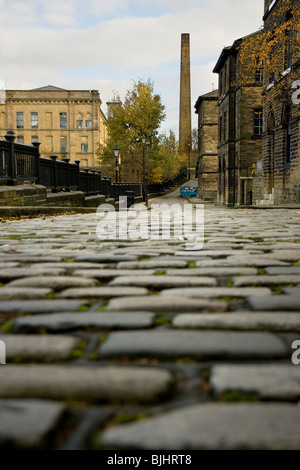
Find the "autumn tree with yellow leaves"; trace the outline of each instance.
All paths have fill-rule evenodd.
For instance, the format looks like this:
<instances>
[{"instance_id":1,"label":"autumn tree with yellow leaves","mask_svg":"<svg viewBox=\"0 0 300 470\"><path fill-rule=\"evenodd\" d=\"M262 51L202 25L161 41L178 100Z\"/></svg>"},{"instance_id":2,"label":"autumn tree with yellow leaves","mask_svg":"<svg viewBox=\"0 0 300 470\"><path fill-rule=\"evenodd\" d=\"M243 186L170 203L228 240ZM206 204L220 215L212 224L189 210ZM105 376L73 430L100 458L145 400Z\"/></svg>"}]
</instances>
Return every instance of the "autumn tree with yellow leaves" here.
<instances>
[{"instance_id":1,"label":"autumn tree with yellow leaves","mask_svg":"<svg viewBox=\"0 0 300 470\"><path fill-rule=\"evenodd\" d=\"M272 92L274 100L285 100L289 98L290 91L286 86L285 76L289 75L289 82L299 79L299 64L297 64L300 58L300 15L299 0L282 0L270 10L268 21L269 27L259 31L259 34L254 34L249 36L243 41L239 47L239 58L241 66L240 80L242 84L248 84L253 83L254 77L263 77L263 93L267 91Z\"/></svg>"},{"instance_id":2,"label":"autumn tree with yellow leaves","mask_svg":"<svg viewBox=\"0 0 300 470\"><path fill-rule=\"evenodd\" d=\"M121 160L121 181L136 182L141 182L143 178L143 160L145 164L145 170L147 182L160 182L175 175L180 166L176 160L176 145L167 145L167 138L159 133L159 128L166 115L164 106L159 95L154 92L154 84L150 81L138 80L127 93L123 104L116 96L115 104L111 109L111 114L108 118L108 140L106 145L100 145L98 152L100 165L105 168L105 174L114 176L115 161L113 157L113 149L116 145L120 148Z\"/></svg>"}]
</instances>

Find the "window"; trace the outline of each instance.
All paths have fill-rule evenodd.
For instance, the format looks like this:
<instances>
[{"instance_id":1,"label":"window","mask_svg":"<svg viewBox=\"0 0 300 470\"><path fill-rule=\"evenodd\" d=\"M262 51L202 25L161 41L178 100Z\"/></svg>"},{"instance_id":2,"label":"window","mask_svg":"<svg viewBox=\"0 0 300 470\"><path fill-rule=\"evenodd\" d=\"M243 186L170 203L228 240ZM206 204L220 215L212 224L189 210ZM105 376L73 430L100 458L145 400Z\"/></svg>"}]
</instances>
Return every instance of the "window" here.
<instances>
[{"instance_id":1,"label":"window","mask_svg":"<svg viewBox=\"0 0 300 470\"><path fill-rule=\"evenodd\" d=\"M77 120L77 126L76 124L77 129L83 129L83 120Z\"/></svg>"},{"instance_id":2,"label":"window","mask_svg":"<svg viewBox=\"0 0 300 470\"><path fill-rule=\"evenodd\" d=\"M63 112L61 113L60 114L60 128L66 129L67 127L67 113Z\"/></svg>"},{"instance_id":3,"label":"window","mask_svg":"<svg viewBox=\"0 0 300 470\"><path fill-rule=\"evenodd\" d=\"M86 128L88 129L92 129L92 120L86 120Z\"/></svg>"},{"instance_id":4,"label":"window","mask_svg":"<svg viewBox=\"0 0 300 470\"><path fill-rule=\"evenodd\" d=\"M263 128L263 112L261 108L256 108L258 109L254 109L253 116L254 114L254 136L262 136Z\"/></svg>"},{"instance_id":5,"label":"window","mask_svg":"<svg viewBox=\"0 0 300 470\"><path fill-rule=\"evenodd\" d=\"M227 139L227 111L224 111L224 116L223 120L224 118L223 129L223 140L226 141Z\"/></svg>"},{"instance_id":6,"label":"window","mask_svg":"<svg viewBox=\"0 0 300 470\"><path fill-rule=\"evenodd\" d=\"M87 153L88 151L88 144L86 143L81 143L81 152L83 153Z\"/></svg>"},{"instance_id":7,"label":"window","mask_svg":"<svg viewBox=\"0 0 300 470\"><path fill-rule=\"evenodd\" d=\"M36 112L31 112L31 128L38 128L38 113Z\"/></svg>"},{"instance_id":8,"label":"window","mask_svg":"<svg viewBox=\"0 0 300 470\"><path fill-rule=\"evenodd\" d=\"M256 65L255 78L255 82L258 83L262 83L263 81L263 65L259 58L258 57Z\"/></svg>"},{"instance_id":9,"label":"window","mask_svg":"<svg viewBox=\"0 0 300 470\"><path fill-rule=\"evenodd\" d=\"M31 138L31 142L34 143L35 142L39 142L38 136L32 136Z\"/></svg>"},{"instance_id":10,"label":"window","mask_svg":"<svg viewBox=\"0 0 300 470\"><path fill-rule=\"evenodd\" d=\"M60 152L63 153L67 153L67 137L60 137Z\"/></svg>"},{"instance_id":11,"label":"window","mask_svg":"<svg viewBox=\"0 0 300 470\"><path fill-rule=\"evenodd\" d=\"M17 142L23 144L24 144L24 136L17 136Z\"/></svg>"},{"instance_id":12,"label":"window","mask_svg":"<svg viewBox=\"0 0 300 470\"><path fill-rule=\"evenodd\" d=\"M24 121L23 112L17 112L16 115L17 127L18 129L22 128L23 130L24 126Z\"/></svg>"},{"instance_id":13,"label":"window","mask_svg":"<svg viewBox=\"0 0 300 470\"><path fill-rule=\"evenodd\" d=\"M287 30L289 31L286 31L286 40L284 58L284 71L290 70L291 69L292 61L292 57L291 50L292 52L291 43L291 30Z\"/></svg>"}]
</instances>

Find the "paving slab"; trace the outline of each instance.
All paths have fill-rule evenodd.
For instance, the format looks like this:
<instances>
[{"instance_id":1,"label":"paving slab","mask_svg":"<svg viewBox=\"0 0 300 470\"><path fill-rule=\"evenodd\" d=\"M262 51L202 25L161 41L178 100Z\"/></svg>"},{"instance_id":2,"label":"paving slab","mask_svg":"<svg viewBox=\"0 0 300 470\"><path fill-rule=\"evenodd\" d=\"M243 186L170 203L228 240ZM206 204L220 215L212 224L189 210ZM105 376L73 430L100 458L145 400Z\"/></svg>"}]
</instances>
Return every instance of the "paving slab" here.
<instances>
[{"instance_id":1,"label":"paving slab","mask_svg":"<svg viewBox=\"0 0 300 470\"><path fill-rule=\"evenodd\" d=\"M46 288L42 288L14 287L0 287L0 300L7 300L30 299L42 299L51 293L52 293L52 289Z\"/></svg>"},{"instance_id":2,"label":"paving slab","mask_svg":"<svg viewBox=\"0 0 300 470\"><path fill-rule=\"evenodd\" d=\"M286 267L270 267L266 268L266 273L269 275L300 275L300 266L288 266Z\"/></svg>"},{"instance_id":3,"label":"paving slab","mask_svg":"<svg viewBox=\"0 0 300 470\"><path fill-rule=\"evenodd\" d=\"M59 298L110 298L114 297L135 296L140 296L147 295L149 291L143 287L122 287L111 286L107 287L103 287L81 288L73 288L67 289L63 291L56 296ZM1 289L0 291L0 297L1 295Z\"/></svg>"},{"instance_id":4,"label":"paving slab","mask_svg":"<svg viewBox=\"0 0 300 470\"><path fill-rule=\"evenodd\" d=\"M217 286L216 280L208 277L187 277L162 275L158 276L152 276L123 276L117 277L108 284L114 286L140 286L156 288L176 287L203 286L208 286L210 287Z\"/></svg>"},{"instance_id":5,"label":"paving slab","mask_svg":"<svg viewBox=\"0 0 300 470\"><path fill-rule=\"evenodd\" d=\"M67 313L47 314L21 317L13 321L13 332L28 331L35 331L42 328L48 331L59 331L70 330L80 328L119 329L123 329L148 328L152 326L154 317L153 313L147 312L107 313L94 313L86 312L82 313L66 312Z\"/></svg>"},{"instance_id":6,"label":"paving slab","mask_svg":"<svg viewBox=\"0 0 300 470\"><path fill-rule=\"evenodd\" d=\"M61 268L40 268L33 266L29 267L20 267L8 269L0 269L0 280L9 280L21 278L25 277L40 276L59 276L65 273L65 270Z\"/></svg>"},{"instance_id":7,"label":"paving slab","mask_svg":"<svg viewBox=\"0 0 300 470\"><path fill-rule=\"evenodd\" d=\"M0 334L0 340L4 341L6 348L6 355L7 363L15 359L41 361L48 361L64 360L69 358L71 353L79 344L79 339L69 336L49 336L43 335L39 336L31 335L22 335Z\"/></svg>"},{"instance_id":8,"label":"paving slab","mask_svg":"<svg viewBox=\"0 0 300 470\"><path fill-rule=\"evenodd\" d=\"M158 260L150 261L128 262L121 262L117 264L118 269L134 269L132 270L141 269L162 269L160 270L167 268L185 268L189 265L188 264L185 260L181 261L164 260L156 259Z\"/></svg>"},{"instance_id":9,"label":"paving slab","mask_svg":"<svg viewBox=\"0 0 300 470\"><path fill-rule=\"evenodd\" d=\"M206 329L229 330L260 331L300 331L300 313L280 312L261 312L257 313L251 312L234 312L236 313L216 314L184 314L178 315L173 319L172 324L175 328L191 328Z\"/></svg>"},{"instance_id":10,"label":"paving slab","mask_svg":"<svg viewBox=\"0 0 300 470\"><path fill-rule=\"evenodd\" d=\"M117 426L102 433L100 443L101 447L108 448L159 450L247 450L300 450L300 408L292 404L252 404L248 403L240 404L229 404L207 403L184 407L178 410L167 412L140 422Z\"/></svg>"},{"instance_id":11,"label":"paving slab","mask_svg":"<svg viewBox=\"0 0 300 470\"><path fill-rule=\"evenodd\" d=\"M48 365L14 365L1 368L1 380L0 397L21 398L37 398L58 399L62 400L68 398L111 402L117 400L133 402L137 400L143 403L152 402L169 392L173 385L173 377L168 371L157 368L153 368L114 366L70 366Z\"/></svg>"},{"instance_id":12,"label":"paving slab","mask_svg":"<svg viewBox=\"0 0 300 470\"><path fill-rule=\"evenodd\" d=\"M291 285L295 285L300 284L300 275L294 274L286 275L280 274L282 275L272 275L250 276L241 276L237 278L233 279L233 285L236 287L251 286L274 286ZM300 288L299 291L300 293Z\"/></svg>"},{"instance_id":13,"label":"paving slab","mask_svg":"<svg viewBox=\"0 0 300 470\"><path fill-rule=\"evenodd\" d=\"M66 410L66 406L62 403L44 400L36 400L30 399L24 400L0 399L0 447L6 448L10 446L21 448L38 448L44 446L48 435L56 429Z\"/></svg>"},{"instance_id":14,"label":"paving slab","mask_svg":"<svg viewBox=\"0 0 300 470\"><path fill-rule=\"evenodd\" d=\"M170 312L175 313L175 312L208 311L214 311L223 312L227 310L228 306L226 302L207 299L196 299L177 297L147 296L140 297L124 297L117 299L111 299L108 304L107 311L126 311L145 310L153 312Z\"/></svg>"},{"instance_id":15,"label":"paving slab","mask_svg":"<svg viewBox=\"0 0 300 470\"><path fill-rule=\"evenodd\" d=\"M9 287L47 287L51 289L58 290L69 288L73 288L78 287L78 288L93 287L98 284L97 280L93 279L89 279L73 276L62 276L58 277L54 276L43 276L39 277L36 276L32 277L28 277L21 279L15 280L6 285Z\"/></svg>"},{"instance_id":16,"label":"paving slab","mask_svg":"<svg viewBox=\"0 0 300 470\"><path fill-rule=\"evenodd\" d=\"M195 288L191 287L192 288L165 289L159 295L168 297L172 296L179 297L186 297L195 298L199 297L206 298L229 297L236 298L241 298L251 296L251 295L260 297L261 296L267 296L272 294L271 290L267 288L260 288L249 287L244 288L234 287L217 287L213 288L209 287L199 287Z\"/></svg>"},{"instance_id":17,"label":"paving slab","mask_svg":"<svg viewBox=\"0 0 300 470\"><path fill-rule=\"evenodd\" d=\"M288 295L291 296L298 296L300 299L300 287L288 287L283 289L283 293Z\"/></svg>"},{"instance_id":18,"label":"paving slab","mask_svg":"<svg viewBox=\"0 0 300 470\"><path fill-rule=\"evenodd\" d=\"M129 262L134 261L138 259L138 257L134 255L117 255L105 254L101 254L99 255L88 255L76 256L75 258L75 262L84 262L105 263L110 263Z\"/></svg>"},{"instance_id":19,"label":"paving slab","mask_svg":"<svg viewBox=\"0 0 300 470\"><path fill-rule=\"evenodd\" d=\"M280 261L279 259L270 257L262 253L260 256L250 256L246 253L238 256L230 256L226 258L227 263L233 266L250 266L257 267L280 266L286 266L289 264L284 261Z\"/></svg>"},{"instance_id":20,"label":"paving slab","mask_svg":"<svg viewBox=\"0 0 300 470\"><path fill-rule=\"evenodd\" d=\"M135 275L142 276L149 276L154 275L157 271L156 269L148 270L139 270L135 271L133 270L111 269L80 269L73 272L74 276L99 279L110 279L121 276L131 276Z\"/></svg>"},{"instance_id":21,"label":"paving slab","mask_svg":"<svg viewBox=\"0 0 300 470\"><path fill-rule=\"evenodd\" d=\"M187 268L183 270L171 269L166 269L166 275L171 276L201 276L222 277L229 277L236 276L249 275L249 276L258 274L258 269L254 268L247 268L225 267L209 267L205 268L204 267L200 268L190 268L192 269Z\"/></svg>"},{"instance_id":22,"label":"paving slab","mask_svg":"<svg viewBox=\"0 0 300 470\"><path fill-rule=\"evenodd\" d=\"M30 314L43 313L69 311L76 311L82 307L88 306L88 303L84 301L72 300L60 300L52 299L50 300L33 300L13 301L15 300L7 301L0 301L0 313L32 313Z\"/></svg>"},{"instance_id":23,"label":"paving slab","mask_svg":"<svg viewBox=\"0 0 300 470\"><path fill-rule=\"evenodd\" d=\"M217 396L227 392L236 391L255 394L263 399L282 400L298 400L300 397L300 368L292 365L273 364L263 365L239 365L229 364L225 366L221 365L214 366L211 371L210 383L212 387L213 393Z\"/></svg>"},{"instance_id":24,"label":"paving slab","mask_svg":"<svg viewBox=\"0 0 300 470\"><path fill-rule=\"evenodd\" d=\"M299 312L300 310L300 299L299 295L273 295L275 296L255 297L251 297L253 296L248 297L246 301L246 305L250 307L251 310L274 311L282 311L280 310Z\"/></svg>"},{"instance_id":25,"label":"paving slab","mask_svg":"<svg viewBox=\"0 0 300 470\"><path fill-rule=\"evenodd\" d=\"M180 331L170 330L142 331L132 332L119 332L109 334L108 338L101 346L99 352L99 357L102 358L126 356L131 357L162 357L167 358L190 357L200 359L205 359L216 358L224 360L230 358L247 359L278 358L287 357L288 353L283 342L274 335L269 333L245 332L198 331Z\"/></svg>"}]
</instances>

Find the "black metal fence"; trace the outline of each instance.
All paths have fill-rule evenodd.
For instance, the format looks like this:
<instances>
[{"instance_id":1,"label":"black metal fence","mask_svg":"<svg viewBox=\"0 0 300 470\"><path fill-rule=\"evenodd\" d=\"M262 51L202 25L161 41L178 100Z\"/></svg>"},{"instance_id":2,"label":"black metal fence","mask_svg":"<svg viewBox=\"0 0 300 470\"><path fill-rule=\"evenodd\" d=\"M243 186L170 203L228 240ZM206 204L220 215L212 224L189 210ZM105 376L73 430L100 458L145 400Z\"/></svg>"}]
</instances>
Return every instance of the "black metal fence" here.
<instances>
[{"instance_id":1,"label":"black metal fence","mask_svg":"<svg viewBox=\"0 0 300 470\"><path fill-rule=\"evenodd\" d=\"M61 191L74 191L78 190L84 192L86 196L89 196L102 194L107 198L111 197L117 200L120 196L125 195L129 191L133 192L135 197L142 197L142 183L112 183L110 177L102 176L99 170L85 168L81 171L80 166L80 159L71 164L69 157L58 160L57 155L52 155L48 158L40 157L39 149L40 143L38 142L34 143L30 146L15 142L15 136L13 132L8 132L4 140L0 140L0 184L15 185L19 182L28 181L43 185L54 193ZM159 183L147 184L146 189L147 193L162 193L169 188L178 185L186 179L186 171L184 170L172 179Z\"/></svg>"}]
</instances>

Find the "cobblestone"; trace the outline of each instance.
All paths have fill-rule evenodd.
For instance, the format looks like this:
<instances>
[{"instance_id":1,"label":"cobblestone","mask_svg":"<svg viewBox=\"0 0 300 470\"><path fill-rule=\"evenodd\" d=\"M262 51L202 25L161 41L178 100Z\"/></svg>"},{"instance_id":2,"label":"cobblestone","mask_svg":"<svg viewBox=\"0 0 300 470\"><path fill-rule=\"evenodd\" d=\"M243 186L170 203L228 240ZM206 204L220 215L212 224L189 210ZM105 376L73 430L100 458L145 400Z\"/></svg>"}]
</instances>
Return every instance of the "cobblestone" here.
<instances>
[{"instance_id":1,"label":"cobblestone","mask_svg":"<svg viewBox=\"0 0 300 470\"><path fill-rule=\"evenodd\" d=\"M106 342L100 347L99 356L104 357L129 356L130 357L163 357L168 358L189 357L201 359L207 359L216 358L224 360L230 358L246 358L257 359L275 357L287 357L288 352L282 341L275 336L269 333L222 332L210 331L200 332L176 331L158 331L154 332L138 331L127 333L114 333L110 334Z\"/></svg>"},{"instance_id":2,"label":"cobblestone","mask_svg":"<svg viewBox=\"0 0 300 470\"><path fill-rule=\"evenodd\" d=\"M34 331L42 328L48 331L57 331L70 330L83 327L88 328L111 329L122 329L147 328L153 325L154 314L146 312L122 313L116 313L110 312L109 314L99 313L91 313L87 312L83 313L67 313L47 314L24 317L20 317L13 322L13 332L25 331Z\"/></svg>"},{"instance_id":3,"label":"cobblestone","mask_svg":"<svg viewBox=\"0 0 300 470\"><path fill-rule=\"evenodd\" d=\"M110 282L110 285L115 286L142 286L156 288L161 288L183 286L181 287L190 286L209 286L207 287L217 286L217 283L214 279L206 277L190 277L184 276L183 278L179 276L175 277L175 276L162 275L160 276L140 276L142 277L134 276L123 276L115 278L114 280Z\"/></svg>"},{"instance_id":4,"label":"cobblestone","mask_svg":"<svg viewBox=\"0 0 300 470\"><path fill-rule=\"evenodd\" d=\"M66 410L66 406L62 403L58 403L45 400L35 400L31 399L25 400L0 399L0 447L11 446L17 446L24 449L33 448L41 448L50 432L54 431Z\"/></svg>"},{"instance_id":5,"label":"cobblestone","mask_svg":"<svg viewBox=\"0 0 300 470\"><path fill-rule=\"evenodd\" d=\"M133 296L148 295L148 290L144 288L140 287L94 287L92 288L71 288L64 291L59 294L58 293L58 297L65 298L109 298L114 297Z\"/></svg>"},{"instance_id":6,"label":"cobblestone","mask_svg":"<svg viewBox=\"0 0 300 470\"><path fill-rule=\"evenodd\" d=\"M210 381L212 387L213 393L219 395L233 391L237 391L254 394L263 399L292 400L299 400L300 396L300 369L292 365L276 365L257 365L253 366L249 365L229 365L223 366L219 365L212 368L212 373Z\"/></svg>"},{"instance_id":7,"label":"cobblestone","mask_svg":"<svg viewBox=\"0 0 300 470\"><path fill-rule=\"evenodd\" d=\"M234 312L236 313L218 314L186 314L178 315L174 318L173 323L174 327L179 328L190 328L208 329L231 330L259 331L300 331L300 313L279 312L275 313L258 312L256 313Z\"/></svg>"},{"instance_id":8,"label":"cobblestone","mask_svg":"<svg viewBox=\"0 0 300 470\"><path fill-rule=\"evenodd\" d=\"M169 412L157 417L153 417L141 422L116 427L115 429L107 430L101 437L100 446L107 448L113 448L171 450L239 450L243 449L260 450L295 450L300 448L299 432L300 428L300 408L292 405L266 404L200 404Z\"/></svg>"},{"instance_id":9,"label":"cobblestone","mask_svg":"<svg viewBox=\"0 0 300 470\"><path fill-rule=\"evenodd\" d=\"M248 288L228 287L204 288L198 287L200 288L184 288L163 290L161 293L162 296L189 297L193 298L200 297L208 298L225 297L248 297L252 295L259 297L268 295L272 295L270 289L266 288L254 288L250 287Z\"/></svg>"},{"instance_id":10,"label":"cobblestone","mask_svg":"<svg viewBox=\"0 0 300 470\"><path fill-rule=\"evenodd\" d=\"M0 362L7 362L0 365L0 448L67 449L149 449L153 450L226 449L300 449L299 382L299 366L293 364L299 359L300 325L300 248L300 218L298 209L229 209L210 206L205 207L205 237L203 247L177 236L169 240L99 240L96 234L97 216L88 214L10 221L0 225ZM177 193L153 201L167 203L182 202ZM173 230L182 223L179 219L174 221ZM184 220L192 229L192 220Z\"/></svg>"},{"instance_id":11,"label":"cobblestone","mask_svg":"<svg viewBox=\"0 0 300 470\"><path fill-rule=\"evenodd\" d=\"M79 345L79 339L65 336L49 336L19 335L17 336L9 334L5 335L0 335L0 340L4 341L6 348L6 355L7 361L12 361L16 359L24 361L54 361L67 359L75 348ZM2 376L2 369L1 371L1 378Z\"/></svg>"},{"instance_id":12,"label":"cobblestone","mask_svg":"<svg viewBox=\"0 0 300 470\"><path fill-rule=\"evenodd\" d=\"M163 297L159 296L145 297L140 297L130 297L110 300L107 309L109 311L144 310L168 312L189 311L226 311L228 307L226 302L222 301L199 299L189 299L191 298L184 299L181 297Z\"/></svg>"},{"instance_id":13,"label":"cobblestone","mask_svg":"<svg viewBox=\"0 0 300 470\"><path fill-rule=\"evenodd\" d=\"M167 371L153 368L123 367L103 367L99 368L79 366L70 367L53 365L6 366L1 374L1 382L0 397L25 398L33 397L35 398L64 399L68 398L90 400L99 400L109 402L116 400L127 402L139 400L143 403L150 402L169 392L172 384L172 375Z\"/></svg>"}]
</instances>

